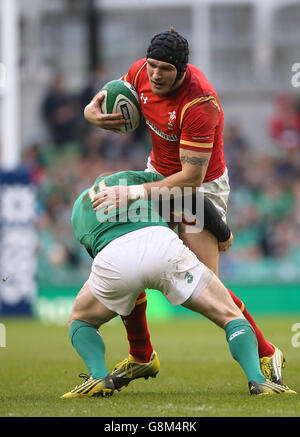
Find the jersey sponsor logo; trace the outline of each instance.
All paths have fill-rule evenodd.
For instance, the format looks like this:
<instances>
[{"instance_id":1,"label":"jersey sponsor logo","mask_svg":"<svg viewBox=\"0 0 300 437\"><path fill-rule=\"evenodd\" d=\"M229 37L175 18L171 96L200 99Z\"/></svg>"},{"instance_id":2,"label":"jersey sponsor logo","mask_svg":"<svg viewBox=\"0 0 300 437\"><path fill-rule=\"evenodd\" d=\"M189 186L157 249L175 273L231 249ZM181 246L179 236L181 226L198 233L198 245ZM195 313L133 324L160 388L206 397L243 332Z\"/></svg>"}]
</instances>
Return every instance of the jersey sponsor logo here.
<instances>
[{"instance_id":1,"label":"jersey sponsor logo","mask_svg":"<svg viewBox=\"0 0 300 437\"><path fill-rule=\"evenodd\" d=\"M164 139L170 141L177 141L180 139L175 135L168 135L166 134L162 131L157 128L153 123L146 119L146 124L158 135Z\"/></svg>"}]
</instances>

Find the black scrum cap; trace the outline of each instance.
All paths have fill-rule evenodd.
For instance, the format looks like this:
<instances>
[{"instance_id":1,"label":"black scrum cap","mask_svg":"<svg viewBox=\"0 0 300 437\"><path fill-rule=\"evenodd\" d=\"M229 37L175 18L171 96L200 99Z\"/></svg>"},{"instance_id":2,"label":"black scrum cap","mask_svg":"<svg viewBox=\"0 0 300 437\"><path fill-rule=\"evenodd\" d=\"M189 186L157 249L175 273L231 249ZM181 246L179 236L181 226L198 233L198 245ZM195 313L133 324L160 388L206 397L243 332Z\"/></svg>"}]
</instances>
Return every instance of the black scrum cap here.
<instances>
[{"instance_id":1,"label":"black scrum cap","mask_svg":"<svg viewBox=\"0 0 300 437\"><path fill-rule=\"evenodd\" d=\"M169 30L158 34L153 37L148 48L146 57L149 58L169 63L175 66L177 70L177 75L176 80L180 80L186 70L187 65L188 61L189 52L189 48L187 40L174 30L174 27Z\"/></svg>"}]
</instances>

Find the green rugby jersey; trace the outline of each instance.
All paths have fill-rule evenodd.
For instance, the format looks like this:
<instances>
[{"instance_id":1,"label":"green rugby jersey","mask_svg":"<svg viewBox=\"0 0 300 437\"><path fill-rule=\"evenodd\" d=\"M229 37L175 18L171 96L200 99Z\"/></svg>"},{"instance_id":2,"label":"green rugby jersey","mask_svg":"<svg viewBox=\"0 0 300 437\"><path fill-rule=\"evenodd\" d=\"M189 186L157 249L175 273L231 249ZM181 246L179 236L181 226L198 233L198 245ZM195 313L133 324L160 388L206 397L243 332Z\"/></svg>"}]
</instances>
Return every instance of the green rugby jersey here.
<instances>
[{"instance_id":1,"label":"green rugby jersey","mask_svg":"<svg viewBox=\"0 0 300 437\"><path fill-rule=\"evenodd\" d=\"M94 256L112 240L130 232L149 226L169 226L153 207L150 201L146 201L139 199L134 201L127 207L112 211L106 214L101 210L95 212L92 207L92 203L89 196L89 189L86 189L77 199L74 204L71 221L76 238L85 248L91 251ZM93 186L95 193L99 193L99 183L104 180L106 186L123 185L136 185L163 180L162 176L153 173L140 171L123 171L112 175L98 178L95 182Z\"/></svg>"}]
</instances>

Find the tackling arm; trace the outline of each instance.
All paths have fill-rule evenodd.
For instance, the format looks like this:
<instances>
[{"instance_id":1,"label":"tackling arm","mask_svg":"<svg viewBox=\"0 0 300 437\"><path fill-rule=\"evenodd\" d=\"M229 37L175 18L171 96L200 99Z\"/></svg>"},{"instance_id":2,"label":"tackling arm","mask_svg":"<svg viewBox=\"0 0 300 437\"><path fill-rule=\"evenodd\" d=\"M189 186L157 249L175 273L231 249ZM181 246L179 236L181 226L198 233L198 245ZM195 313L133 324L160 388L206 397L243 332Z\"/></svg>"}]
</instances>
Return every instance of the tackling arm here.
<instances>
[{"instance_id":1,"label":"tackling arm","mask_svg":"<svg viewBox=\"0 0 300 437\"><path fill-rule=\"evenodd\" d=\"M184 188L189 187L195 192L197 188L201 186L205 176L211 153L199 152L184 149L180 149L180 158L182 165L182 170L160 181L148 183L142 185L120 186L108 187L97 194L93 203L94 210L105 209L105 213L118 208L128 205L128 202L139 199L150 200L153 189L163 189L173 190L174 188L179 189L178 194L182 196ZM155 195L157 195L157 190L155 190Z\"/></svg>"},{"instance_id":2,"label":"tackling arm","mask_svg":"<svg viewBox=\"0 0 300 437\"><path fill-rule=\"evenodd\" d=\"M151 198L151 188L160 188L165 187L171 190L172 188L177 187L181 189L187 187L191 187L194 191L201 186L205 176L210 159L211 153L199 152L183 149L180 149L180 159L182 167L181 171L167 177L163 180L151 183L147 183L143 185L144 189L147 194L148 198Z\"/></svg>"}]
</instances>

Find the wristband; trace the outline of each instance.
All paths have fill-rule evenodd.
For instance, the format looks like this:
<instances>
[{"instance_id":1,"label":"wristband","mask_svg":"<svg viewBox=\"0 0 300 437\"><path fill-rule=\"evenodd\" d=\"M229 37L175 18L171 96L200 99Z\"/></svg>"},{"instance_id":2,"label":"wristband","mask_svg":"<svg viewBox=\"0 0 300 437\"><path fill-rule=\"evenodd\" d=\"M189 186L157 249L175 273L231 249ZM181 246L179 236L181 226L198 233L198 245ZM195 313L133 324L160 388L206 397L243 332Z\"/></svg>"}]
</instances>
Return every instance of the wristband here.
<instances>
[{"instance_id":1,"label":"wristband","mask_svg":"<svg viewBox=\"0 0 300 437\"><path fill-rule=\"evenodd\" d=\"M148 200L148 196L146 190L145 190L143 185L131 185L133 186L129 186L128 197L128 199L133 200L141 199L144 200Z\"/></svg>"}]
</instances>

